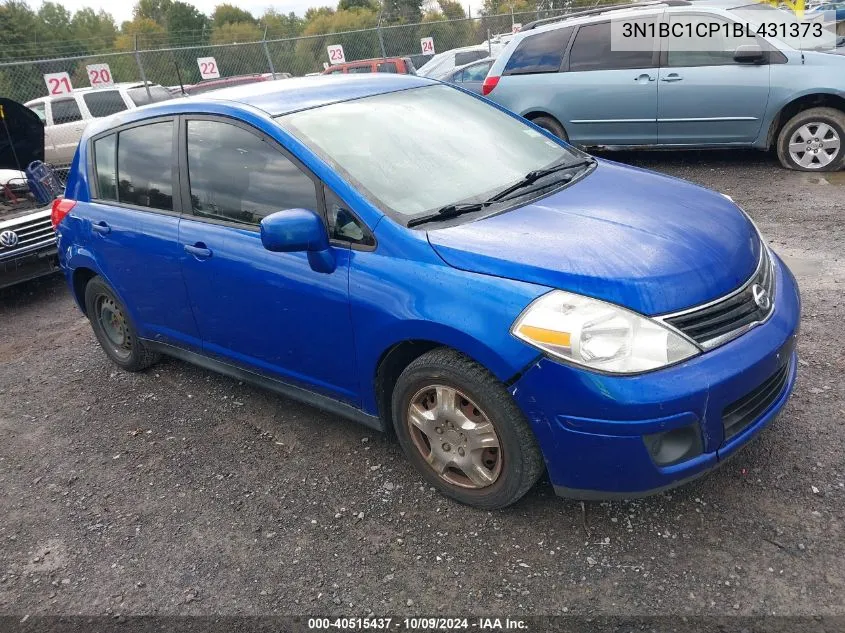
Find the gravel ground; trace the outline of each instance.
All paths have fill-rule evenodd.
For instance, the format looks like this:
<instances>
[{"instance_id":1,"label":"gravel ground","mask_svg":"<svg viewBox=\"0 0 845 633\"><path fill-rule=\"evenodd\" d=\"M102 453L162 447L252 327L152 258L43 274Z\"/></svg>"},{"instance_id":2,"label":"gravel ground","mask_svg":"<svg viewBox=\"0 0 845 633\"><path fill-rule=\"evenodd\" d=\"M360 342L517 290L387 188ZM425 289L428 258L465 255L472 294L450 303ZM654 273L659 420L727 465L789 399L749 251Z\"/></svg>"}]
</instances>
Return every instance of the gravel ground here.
<instances>
[{"instance_id":1,"label":"gravel ground","mask_svg":"<svg viewBox=\"0 0 845 633\"><path fill-rule=\"evenodd\" d=\"M556 498L543 481L515 507L491 514L449 502L419 482L394 441L304 405L170 359L141 375L121 373L109 363L58 277L0 292L0 613L31 614L489 614L580 614L845 615L845 474L842 420L845 415L845 326L843 322L845 172L823 177L782 171L769 155L742 153L618 154L611 157L689 179L730 194L752 215L773 246L793 266L804 296L800 373L794 396L777 422L719 472L670 493L628 502L578 504Z\"/></svg>"}]
</instances>

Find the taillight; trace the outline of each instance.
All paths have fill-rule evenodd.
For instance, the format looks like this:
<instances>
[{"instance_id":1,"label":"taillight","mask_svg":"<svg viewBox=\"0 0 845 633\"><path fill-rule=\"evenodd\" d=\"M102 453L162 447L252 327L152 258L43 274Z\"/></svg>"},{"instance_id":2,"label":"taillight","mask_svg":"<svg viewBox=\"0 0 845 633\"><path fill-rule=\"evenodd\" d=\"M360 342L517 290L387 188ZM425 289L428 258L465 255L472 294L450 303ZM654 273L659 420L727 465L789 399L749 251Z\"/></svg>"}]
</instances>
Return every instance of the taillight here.
<instances>
[{"instance_id":1,"label":"taillight","mask_svg":"<svg viewBox=\"0 0 845 633\"><path fill-rule=\"evenodd\" d=\"M51 222L54 229L58 226L68 213L73 209L77 201L63 198L58 198L53 201L51 215Z\"/></svg>"},{"instance_id":2,"label":"taillight","mask_svg":"<svg viewBox=\"0 0 845 633\"><path fill-rule=\"evenodd\" d=\"M482 85L482 95L486 96L496 87L500 79L500 76L487 76L484 81Z\"/></svg>"}]
</instances>

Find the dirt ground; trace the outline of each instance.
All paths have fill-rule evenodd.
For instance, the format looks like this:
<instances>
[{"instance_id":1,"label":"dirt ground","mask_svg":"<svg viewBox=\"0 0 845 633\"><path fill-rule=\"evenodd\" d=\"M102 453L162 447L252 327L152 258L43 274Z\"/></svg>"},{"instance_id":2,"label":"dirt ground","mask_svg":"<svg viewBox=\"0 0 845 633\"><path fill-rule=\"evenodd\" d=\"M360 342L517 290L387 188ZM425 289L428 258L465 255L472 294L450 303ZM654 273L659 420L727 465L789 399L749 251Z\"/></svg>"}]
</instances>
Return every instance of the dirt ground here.
<instances>
[{"instance_id":1,"label":"dirt ground","mask_svg":"<svg viewBox=\"0 0 845 633\"><path fill-rule=\"evenodd\" d=\"M768 154L737 152L618 154L610 157L685 178L728 193L751 214L774 248L793 267L804 297L799 376L793 397L778 421L720 471L675 491L644 500L585 505L556 498L545 480L511 509L489 514L454 504L423 485L405 461L396 442L328 414L171 359L140 375L121 373L108 362L59 277L0 292L0 614L312 614L357 615L580 614L845 615L845 380L845 222L845 172L824 177L783 171Z\"/></svg>"}]
</instances>

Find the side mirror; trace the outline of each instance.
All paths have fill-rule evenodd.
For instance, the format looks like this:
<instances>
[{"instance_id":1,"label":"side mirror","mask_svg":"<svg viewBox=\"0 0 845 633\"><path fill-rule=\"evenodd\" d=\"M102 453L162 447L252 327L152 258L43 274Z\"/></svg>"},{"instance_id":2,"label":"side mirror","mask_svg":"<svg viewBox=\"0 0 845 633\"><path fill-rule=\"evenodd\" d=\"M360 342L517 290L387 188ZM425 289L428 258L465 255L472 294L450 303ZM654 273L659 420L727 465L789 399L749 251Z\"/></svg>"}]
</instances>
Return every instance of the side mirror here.
<instances>
[{"instance_id":1,"label":"side mirror","mask_svg":"<svg viewBox=\"0 0 845 633\"><path fill-rule=\"evenodd\" d=\"M305 209L289 209L271 214L263 218L260 224L260 234L264 248L273 252L307 252L310 265L317 272L331 273L335 270L336 262L330 247L328 235L322 219L313 211Z\"/></svg>"},{"instance_id":2,"label":"side mirror","mask_svg":"<svg viewBox=\"0 0 845 633\"><path fill-rule=\"evenodd\" d=\"M737 63L744 64L763 64L766 60L766 56L761 47L757 44L739 45L734 53L734 59Z\"/></svg>"}]
</instances>

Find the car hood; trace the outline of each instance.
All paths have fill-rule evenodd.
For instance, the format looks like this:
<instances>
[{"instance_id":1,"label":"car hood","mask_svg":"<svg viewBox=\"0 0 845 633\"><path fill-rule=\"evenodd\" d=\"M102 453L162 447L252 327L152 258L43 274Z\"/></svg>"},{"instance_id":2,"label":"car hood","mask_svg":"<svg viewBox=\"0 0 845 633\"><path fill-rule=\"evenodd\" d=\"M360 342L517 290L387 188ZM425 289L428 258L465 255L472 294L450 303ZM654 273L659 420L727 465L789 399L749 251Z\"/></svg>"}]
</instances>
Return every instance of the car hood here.
<instances>
[{"instance_id":1,"label":"car hood","mask_svg":"<svg viewBox=\"0 0 845 633\"><path fill-rule=\"evenodd\" d=\"M762 247L754 226L735 204L720 194L680 180L602 160L593 173L554 194L511 211L465 224L428 232L429 243L445 262L456 268L558 288L615 303L647 315L665 314L708 302L735 290L754 273Z\"/></svg>"}]
</instances>

